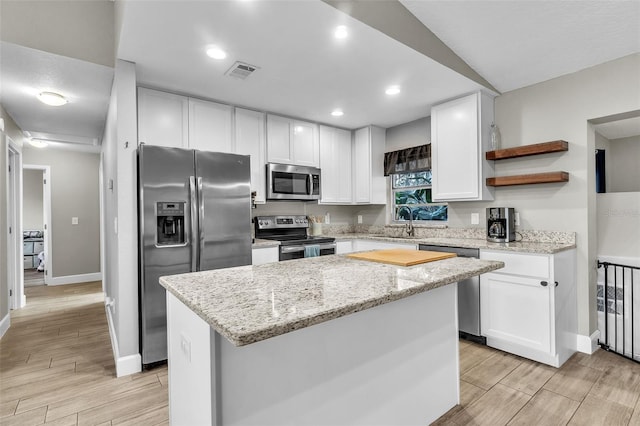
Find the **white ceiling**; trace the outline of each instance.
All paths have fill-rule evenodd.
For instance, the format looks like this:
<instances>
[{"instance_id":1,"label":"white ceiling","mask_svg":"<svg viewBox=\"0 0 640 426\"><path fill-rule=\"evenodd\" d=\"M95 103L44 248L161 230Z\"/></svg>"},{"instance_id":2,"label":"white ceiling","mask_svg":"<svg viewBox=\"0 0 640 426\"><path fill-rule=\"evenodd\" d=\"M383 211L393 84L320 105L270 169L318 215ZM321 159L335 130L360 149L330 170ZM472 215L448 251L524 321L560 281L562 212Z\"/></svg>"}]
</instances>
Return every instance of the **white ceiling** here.
<instances>
[{"instance_id":1,"label":"white ceiling","mask_svg":"<svg viewBox=\"0 0 640 426\"><path fill-rule=\"evenodd\" d=\"M22 130L30 133L33 137L73 144L97 146L102 138L111 89L113 74L112 68L25 47L1 41L0 48L1 57L0 72L2 103L16 123ZM53 91L63 94L68 100L68 104L58 107L49 106L40 102L35 96L42 91Z\"/></svg>"},{"instance_id":2,"label":"white ceiling","mask_svg":"<svg viewBox=\"0 0 640 426\"><path fill-rule=\"evenodd\" d=\"M356 128L371 124L388 127L429 115L431 104L459 95L479 90L482 86L320 1L239 1L183 2L172 1L154 2L125 2L124 15L118 57L136 63L138 83L200 97L348 128ZM261 68L245 81L223 75L230 66L239 60ZM220 62L205 56L206 47L212 44L221 45L228 53L228 57ZM347 25L350 36L341 40L334 38L333 33L337 25ZM393 97L384 94L385 88L391 85L401 85L402 93ZM344 116L337 118L329 114L336 108L344 110Z\"/></svg>"},{"instance_id":3,"label":"white ceiling","mask_svg":"<svg viewBox=\"0 0 640 426\"><path fill-rule=\"evenodd\" d=\"M135 62L140 84L189 95L349 128L373 124L388 127L429 115L430 104L480 89L479 85L319 0L230 0L226 1L122 0L120 45L116 47L119 58ZM640 1L468 1L400 1L475 70L502 92L519 88L640 51ZM2 42L0 46L1 64L1 103L20 127L34 134L67 141L70 146L92 145L102 137L113 75L111 68ZM35 100L34 94L45 89L60 91L70 99L70 104L57 108L44 106ZM244 82L222 75L238 59L261 68ZM230 52L228 58L218 63L204 55L205 48L215 42ZM351 36L344 40L337 40L331 36L336 25L347 25ZM392 84L402 85L402 93L394 98L386 96L383 89ZM329 114L335 108L343 108L345 115L337 119Z\"/></svg>"},{"instance_id":4,"label":"white ceiling","mask_svg":"<svg viewBox=\"0 0 640 426\"><path fill-rule=\"evenodd\" d=\"M607 139L612 140L636 136L640 136L640 116L626 119L600 124L594 126L595 130Z\"/></svg>"},{"instance_id":5,"label":"white ceiling","mask_svg":"<svg viewBox=\"0 0 640 426\"><path fill-rule=\"evenodd\" d=\"M502 93L541 82L631 54L640 52L640 1L610 1L600 0L562 1L558 0L500 1L468 0L451 1L433 0L400 0L415 16L469 65Z\"/></svg>"}]
</instances>

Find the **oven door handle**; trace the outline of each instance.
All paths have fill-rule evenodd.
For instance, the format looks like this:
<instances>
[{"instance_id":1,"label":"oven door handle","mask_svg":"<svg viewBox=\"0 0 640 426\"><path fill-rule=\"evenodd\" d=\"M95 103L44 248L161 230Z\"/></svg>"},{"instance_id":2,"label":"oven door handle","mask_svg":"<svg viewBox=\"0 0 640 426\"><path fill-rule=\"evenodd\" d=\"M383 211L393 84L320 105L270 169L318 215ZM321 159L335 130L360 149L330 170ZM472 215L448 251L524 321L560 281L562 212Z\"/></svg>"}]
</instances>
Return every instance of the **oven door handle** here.
<instances>
[{"instance_id":1,"label":"oven door handle","mask_svg":"<svg viewBox=\"0 0 640 426\"><path fill-rule=\"evenodd\" d=\"M304 251L305 247L304 245L299 245L301 246L281 246L280 251L281 253L285 254ZM321 251L322 250L330 249L334 249L337 247L336 243L326 243L324 244L320 244L318 245ZM313 245L311 244L306 244L309 245Z\"/></svg>"}]
</instances>

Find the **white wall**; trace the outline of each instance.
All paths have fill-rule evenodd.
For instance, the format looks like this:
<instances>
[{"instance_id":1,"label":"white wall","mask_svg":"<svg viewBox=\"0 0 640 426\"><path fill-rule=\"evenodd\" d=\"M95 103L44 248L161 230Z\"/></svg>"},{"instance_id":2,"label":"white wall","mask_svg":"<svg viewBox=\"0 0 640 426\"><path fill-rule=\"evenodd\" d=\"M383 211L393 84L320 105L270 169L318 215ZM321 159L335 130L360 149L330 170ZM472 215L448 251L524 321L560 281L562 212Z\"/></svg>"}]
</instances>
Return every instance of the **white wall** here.
<instances>
[{"instance_id":1,"label":"white wall","mask_svg":"<svg viewBox=\"0 0 640 426\"><path fill-rule=\"evenodd\" d=\"M102 161L103 203L103 225L105 240L104 250L105 292L108 299L113 301L109 313L110 329L118 376L134 373L141 370L138 342L138 295L136 165L137 129L135 64L118 59L116 63L114 80L103 142ZM109 189L109 181L113 181L113 189Z\"/></svg>"},{"instance_id":2,"label":"white wall","mask_svg":"<svg viewBox=\"0 0 640 426\"><path fill-rule=\"evenodd\" d=\"M23 171L23 229L28 230L43 230L44 218L43 195L43 170L25 169Z\"/></svg>"},{"instance_id":3,"label":"white wall","mask_svg":"<svg viewBox=\"0 0 640 426\"><path fill-rule=\"evenodd\" d=\"M611 183L607 182L608 192L629 192L640 191L640 136L630 137L610 140L609 150L606 155L610 162L607 167L611 166L610 177Z\"/></svg>"},{"instance_id":4,"label":"white wall","mask_svg":"<svg viewBox=\"0 0 640 426\"><path fill-rule=\"evenodd\" d=\"M640 192L619 192L617 193L609 193L597 194L597 255L633 258L640 259Z\"/></svg>"},{"instance_id":5,"label":"white wall","mask_svg":"<svg viewBox=\"0 0 640 426\"><path fill-rule=\"evenodd\" d=\"M100 222L99 199L99 155L94 153L77 152L52 148L41 149L25 147L23 151L23 164L50 166L51 174L51 226L50 231L52 264L47 267L51 278L100 273ZM72 217L78 217L78 225L72 225Z\"/></svg>"}]
</instances>

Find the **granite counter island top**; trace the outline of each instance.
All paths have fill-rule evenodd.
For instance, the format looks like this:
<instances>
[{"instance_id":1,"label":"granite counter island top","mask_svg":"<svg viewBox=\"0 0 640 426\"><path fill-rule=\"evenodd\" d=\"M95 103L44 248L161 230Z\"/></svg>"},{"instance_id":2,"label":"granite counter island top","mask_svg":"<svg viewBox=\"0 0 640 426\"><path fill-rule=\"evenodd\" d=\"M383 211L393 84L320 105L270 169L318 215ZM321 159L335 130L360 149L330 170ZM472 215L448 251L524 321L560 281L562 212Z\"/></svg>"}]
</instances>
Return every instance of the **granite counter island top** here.
<instances>
[{"instance_id":1,"label":"granite counter island top","mask_svg":"<svg viewBox=\"0 0 640 426\"><path fill-rule=\"evenodd\" d=\"M503 267L503 262L463 258L453 258L410 267L402 267L353 259L340 255L332 255L313 258L251 266L246 266L161 277L160 284L218 332L236 346L243 346L404 298Z\"/></svg>"}]
</instances>

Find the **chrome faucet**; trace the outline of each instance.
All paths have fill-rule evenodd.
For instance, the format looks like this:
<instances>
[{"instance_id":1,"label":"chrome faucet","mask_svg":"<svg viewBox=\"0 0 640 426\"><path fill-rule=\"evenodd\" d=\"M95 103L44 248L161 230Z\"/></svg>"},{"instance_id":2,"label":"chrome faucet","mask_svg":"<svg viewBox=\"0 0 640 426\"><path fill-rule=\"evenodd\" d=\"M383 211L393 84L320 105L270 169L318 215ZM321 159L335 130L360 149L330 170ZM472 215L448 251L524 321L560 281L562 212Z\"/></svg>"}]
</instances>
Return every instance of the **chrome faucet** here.
<instances>
[{"instance_id":1,"label":"chrome faucet","mask_svg":"<svg viewBox=\"0 0 640 426\"><path fill-rule=\"evenodd\" d=\"M409 216L409 223L405 225L405 232L406 230L408 236L410 237L414 237L415 235L415 229L413 225L412 213L410 208L407 206L402 206L398 208L398 214L404 208L408 210Z\"/></svg>"}]
</instances>

